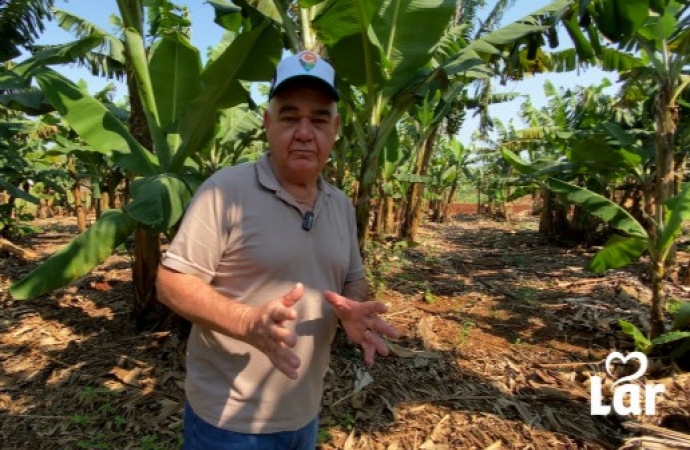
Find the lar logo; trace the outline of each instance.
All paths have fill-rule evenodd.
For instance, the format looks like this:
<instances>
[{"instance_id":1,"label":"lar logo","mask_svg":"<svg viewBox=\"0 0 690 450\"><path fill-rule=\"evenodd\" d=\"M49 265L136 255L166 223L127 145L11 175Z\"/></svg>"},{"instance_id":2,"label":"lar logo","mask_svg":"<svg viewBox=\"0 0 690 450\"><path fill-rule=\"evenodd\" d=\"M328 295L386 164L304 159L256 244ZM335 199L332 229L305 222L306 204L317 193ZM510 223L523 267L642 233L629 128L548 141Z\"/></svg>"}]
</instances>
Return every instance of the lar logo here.
<instances>
[{"instance_id":1,"label":"lar logo","mask_svg":"<svg viewBox=\"0 0 690 450\"><path fill-rule=\"evenodd\" d=\"M605 359L605 367L608 374L613 377L612 362L619 359L624 365L633 360L637 360L639 364L638 370L631 375L622 377L612 385L613 399L611 406L602 404L602 379L598 376L591 376L591 415L608 415L612 408L618 415L639 415L643 414L640 385L631 383L643 375L647 371L648 361L646 355L641 352L632 352L625 356L619 352L613 352ZM654 415L656 408L656 395L665 393L665 386L661 384L649 384L644 385L645 390L644 415Z\"/></svg>"}]
</instances>

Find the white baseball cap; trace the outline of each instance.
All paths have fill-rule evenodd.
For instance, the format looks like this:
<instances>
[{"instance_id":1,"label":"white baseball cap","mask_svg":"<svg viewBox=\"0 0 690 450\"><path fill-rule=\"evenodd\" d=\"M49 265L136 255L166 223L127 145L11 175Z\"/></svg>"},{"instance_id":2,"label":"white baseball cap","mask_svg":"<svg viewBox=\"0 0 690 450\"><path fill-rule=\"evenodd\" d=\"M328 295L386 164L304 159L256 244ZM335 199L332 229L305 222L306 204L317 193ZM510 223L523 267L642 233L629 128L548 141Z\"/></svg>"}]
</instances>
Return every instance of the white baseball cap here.
<instances>
[{"instance_id":1,"label":"white baseball cap","mask_svg":"<svg viewBox=\"0 0 690 450\"><path fill-rule=\"evenodd\" d=\"M340 98L339 94L335 86L335 72L333 67L327 62L314 52L308 51L302 51L281 60L277 67L275 76L273 80L269 94L269 100L273 97L278 90L294 81L296 82L300 81L308 85L313 82L315 87L320 87L325 91L337 102Z\"/></svg>"}]
</instances>

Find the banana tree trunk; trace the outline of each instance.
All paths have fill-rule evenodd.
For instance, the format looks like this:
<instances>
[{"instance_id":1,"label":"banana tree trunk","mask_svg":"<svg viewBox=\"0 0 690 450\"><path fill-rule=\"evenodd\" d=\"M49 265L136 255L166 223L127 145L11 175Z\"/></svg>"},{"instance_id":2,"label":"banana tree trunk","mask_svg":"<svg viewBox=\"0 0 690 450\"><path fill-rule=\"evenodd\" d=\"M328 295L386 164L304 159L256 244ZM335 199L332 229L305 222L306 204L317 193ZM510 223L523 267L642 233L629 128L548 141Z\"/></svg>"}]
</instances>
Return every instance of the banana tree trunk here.
<instances>
[{"instance_id":1,"label":"banana tree trunk","mask_svg":"<svg viewBox=\"0 0 690 450\"><path fill-rule=\"evenodd\" d=\"M417 231L422 218L422 212L424 189L424 183L412 183L408 191L407 200L408 210L401 231L401 237L411 241L415 240ZM435 127L423 142L421 154L418 159L415 174L422 176L426 175L431 157L437 129Z\"/></svg>"},{"instance_id":2,"label":"banana tree trunk","mask_svg":"<svg viewBox=\"0 0 690 450\"><path fill-rule=\"evenodd\" d=\"M553 241L556 236L555 230L553 208L554 210L554 195L547 187L542 187L541 191L542 203L539 225L539 232L549 241Z\"/></svg>"},{"instance_id":3,"label":"banana tree trunk","mask_svg":"<svg viewBox=\"0 0 690 450\"><path fill-rule=\"evenodd\" d=\"M477 209L476 210L476 214L478 215L482 214L481 194L481 190L478 183L476 191L476 205Z\"/></svg>"},{"instance_id":4,"label":"banana tree trunk","mask_svg":"<svg viewBox=\"0 0 690 450\"><path fill-rule=\"evenodd\" d=\"M141 228L137 228L134 237L135 252L133 278L134 284L134 298L133 317L138 329L159 330L168 320L169 311L158 301L155 286L156 272L161 259L160 242L159 233Z\"/></svg>"},{"instance_id":5,"label":"banana tree trunk","mask_svg":"<svg viewBox=\"0 0 690 450\"><path fill-rule=\"evenodd\" d=\"M79 233L85 232L86 228L86 211L83 203L83 199L81 185L78 181L74 185L73 189L74 201L74 208L77 221L77 229Z\"/></svg>"},{"instance_id":6,"label":"banana tree trunk","mask_svg":"<svg viewBox=\"0 0 690 450\"><path fill-rule=\"evenodd\" d=\"M656 224L663 224L665 219L664 214L664 202L674 195L675 178L674 161L674 139L678 117L678 108L673 99L674 86L671 80L667 79L661 85L656 101L655 119L657 128L656 143L656 161L655 214ZM665 316L664 309L666 300L663 294L663 279L667 260L654 262L656 267L652 268L653 285L651 315L650 321L651 325L650 334L653 339L664 333ZM659 231L655 225L653 236L659 236Z\"/></svg>"},{"instance_id":7,"label":"banana tree trunk","mask_svg":"<svg viewBox=\"0 0 690 450\"><path fill-rule=\"evenodd\" d=\"M384 196L384 233L389 235L395 231L395 218L394 205L393 198L389 196Z\"/></svg>"},{"instance_id":8,"label":"banana tree trunk","mask_svg":"<svg viewBox=\"0 0 690 450\"><path fill-rule=\"evenodd\" d=\"M443 208L442 217L442 221L446 222L450 220L452 213L452 205L454 201L456 195L458 184L459 184L458 179L460 177L456 177L452 184L451 188L446 201Z\"/></svg>"},{"instance_id":9,"label":"banana tree trunk","mask_svg":"<svg viewBox=\"0 0 690 450\"><path fill-rule=\"evenodd\" d=\"M159 264L161 260L160 239L159 234L139 227L135 232L134 247L134 265L133 269L134 295L133 316L137 329L151 331L164 330L176 322L176 315L168 308L158 301L155 281ZM130 94L131 110L129 126L131 134L146 148L151 150L153 146L152 140L143 106L139 96L137 83L134 76L129 76L127 80L128 87Z\"/></svg>"},{"instance_id":10,"label":"banana tree trunk","mask_svg":"<svg viewBox=\"0 0 690 450\"><path fill-rule=\"evenodd\" d=\"M650 332L650 336L652 339L659 336L664 333L664 320L665 298L663 292L663 287L665 271L664 262L655 262L652 263L652 291L651 318L650 323L651 327Z\"/></svg>"},{"instance_id":11,"label":"banana tree trunk","mask_svg":"<svg viewBox=\"0 0 690 450\"><path fill-rule=\"evenodd\" d=\"M369 226L371 207L371 200L374 184L374 180L367 180L365 176L366 168L362 167L359 184L359 188L357 189L355 207L359 249L363 257L366 257L365 249L369 238Z\"/></svg>"},{"instance_id":12,"label":"banana tree trunk","mask_svg":"<svg viewBox=\"0 0 690 450\"><path fill-rule=\"evenodd\" d=\"M374 223L374 228L376 235L380 237L383 233L384 225L384 216L385 214L383 197L385 195L381 186L379 186L379 197L376 203L376 211Z\"/></svg>"}]
</instances>

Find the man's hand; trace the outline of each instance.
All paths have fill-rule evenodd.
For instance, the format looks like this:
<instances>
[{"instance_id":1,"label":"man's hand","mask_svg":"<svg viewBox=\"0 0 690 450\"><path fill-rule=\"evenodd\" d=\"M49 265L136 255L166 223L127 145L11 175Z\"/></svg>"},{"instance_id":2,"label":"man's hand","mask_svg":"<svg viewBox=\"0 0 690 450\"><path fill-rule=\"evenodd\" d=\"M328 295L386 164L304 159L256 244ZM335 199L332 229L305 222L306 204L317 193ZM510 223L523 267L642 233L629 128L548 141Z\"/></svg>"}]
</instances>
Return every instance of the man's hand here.
<instances>
[{"instance_id":1,"label":"man's hand","mask_svg":"<svg viewBox=\"0 0 690 450\"><path fill-rule=\"evenodd\" d=\"M399 337L399 332L392 326L377 316L386 312L387 308L383 303L372 301L361 302L355 301L331 291L325 291L325 298L334 308L346 333L351 339L362 347L366 364L373 365L376 353L383 356L387 356L389 352L387 344L381 336L395 338Z\"/></svg>"},{"instance_id":2,"label":"man's hand","mask_svg":"<svg viewBox=\"0 0 690 450\"><path fill-rule=\"evenodd\" d=\"M268 356L275 367L291 379L295 380L299 377L297 370L301 364L300 359L292 350L296 343L297 337L295 333L284 325L285 321L297 319L297 315L293 307L302 297L304 293L304 286L298 282L289 292L279 299L271 301L259 307L247 308L242 318L243 324L242 328L245 332L245 341L258 349Z\"/></svg>"}]
</instances>

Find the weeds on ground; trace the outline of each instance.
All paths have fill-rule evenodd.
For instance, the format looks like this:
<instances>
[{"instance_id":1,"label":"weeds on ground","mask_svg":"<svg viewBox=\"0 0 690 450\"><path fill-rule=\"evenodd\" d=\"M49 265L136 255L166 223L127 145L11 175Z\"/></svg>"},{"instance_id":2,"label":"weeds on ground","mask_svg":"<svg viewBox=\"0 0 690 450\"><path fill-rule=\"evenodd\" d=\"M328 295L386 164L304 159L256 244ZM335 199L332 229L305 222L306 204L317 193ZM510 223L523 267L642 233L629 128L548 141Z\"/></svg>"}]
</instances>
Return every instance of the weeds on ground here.
<instances>
[{"instance_id":1,"label":"weeds on ground","mask_svg":"<svg viewBox=\"0 0 690 450\"><path fill-rule=\"evenodd\" d=\"M408 243L404 241L394 241L388 242L384 241L370 240L365 250L367 256L365 268L366 276L370 283L372 288L371 298L377 298L386 287L385 277L393 268L401 268L405 265L404 251L407 247Z\"/></svg>"}]
</instances>

